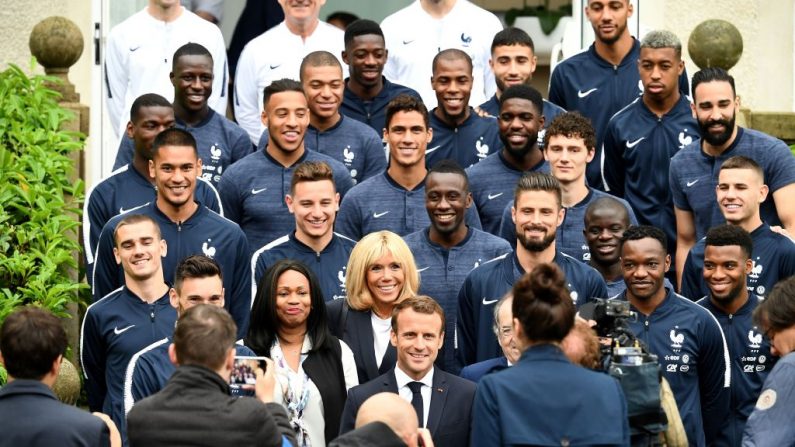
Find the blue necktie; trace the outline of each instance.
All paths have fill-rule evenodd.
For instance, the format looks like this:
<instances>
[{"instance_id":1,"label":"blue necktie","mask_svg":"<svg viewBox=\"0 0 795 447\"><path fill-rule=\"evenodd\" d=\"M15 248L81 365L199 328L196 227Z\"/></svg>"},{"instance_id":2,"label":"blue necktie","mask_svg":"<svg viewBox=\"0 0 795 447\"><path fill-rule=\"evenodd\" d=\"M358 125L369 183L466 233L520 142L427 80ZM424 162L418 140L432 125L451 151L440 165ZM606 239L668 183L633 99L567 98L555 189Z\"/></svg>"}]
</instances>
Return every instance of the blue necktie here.
<instances>
[{"instance_id":1,"label":"blue necktie","mask_svg":"<svg viewBox=\"0 0 795 447\"><path fill-rule=\"evenodd\" d=\"M415 410L417 414L419 427L424 427L424 421L423 398L420 391L423 385L421 382L413 381L415 382L409 382L407 385L412 392L412 399L411 403Z\"/></svg>"}]
</instances>

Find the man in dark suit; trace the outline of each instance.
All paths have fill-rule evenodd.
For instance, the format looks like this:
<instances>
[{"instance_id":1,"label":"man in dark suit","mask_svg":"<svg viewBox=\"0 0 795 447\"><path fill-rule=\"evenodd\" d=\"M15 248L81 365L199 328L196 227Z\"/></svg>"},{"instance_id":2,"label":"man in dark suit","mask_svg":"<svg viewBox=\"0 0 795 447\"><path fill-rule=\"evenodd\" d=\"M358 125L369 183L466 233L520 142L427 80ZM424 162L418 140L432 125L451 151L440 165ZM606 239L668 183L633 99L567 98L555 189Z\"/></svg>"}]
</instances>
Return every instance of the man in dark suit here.
<instances>
[{"instance_id":1,"label":"man in dark suit","mask_svg":"<svg viewBox=\"0 0 795 447\"><path fill-rule=\"evenodd\" d=\"M98 417L58 401L51 389L58 375L67 345L67 337L59 320L48 311L26 306L14 312L6 318L0 330L0 361L8 372L9 383L0 390L0 420L3 424L0 446L110 446L110 426ZM114 425L115 441L120 442Z\"/></svg>"},{"instance_id":2,"label":"man in dark suit","mask_svg":"<svg viewBox=\"0 0 795 447\"><path fill-rule=\"evenodd\" d=\"M468 445L471 411L476 387L474 383L445 372L433 366L444 339L444 312L437 302L426 296L417 296L405 300L395 306L392 315L391 343L397 350L397 363L394 369L371 381L353 388L349 392L343 413L340 433L345 433L353 429L355 418L361 404L371 396L381 392L397 393L414 407L420 426L429 429L434 444L438 447Z\"/></svg>"}]
</instances>

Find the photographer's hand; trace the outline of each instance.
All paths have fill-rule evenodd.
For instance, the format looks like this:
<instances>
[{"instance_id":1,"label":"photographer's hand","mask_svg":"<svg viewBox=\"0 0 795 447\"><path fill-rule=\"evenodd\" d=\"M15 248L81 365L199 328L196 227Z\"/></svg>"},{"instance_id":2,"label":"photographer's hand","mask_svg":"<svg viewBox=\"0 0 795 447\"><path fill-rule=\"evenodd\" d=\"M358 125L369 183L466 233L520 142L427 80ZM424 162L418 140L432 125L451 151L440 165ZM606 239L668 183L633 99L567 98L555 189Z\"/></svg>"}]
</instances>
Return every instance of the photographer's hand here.
<instances>
[{"instance_id":1,"label":"photographer's hand","mask_svg":"<svg viewBox=\"0 0 795 447\"><path fill-rule=\"evenodd\" d=\"M275 383L275 364L271 359L267 358L265 359L266 365L266 371L264 371L260 368L256 368L255 373L256 377L255 392L257 398L265 403L273 402Z\"/></svg>"},{"instance_id":2,"label":"photographer's hand","mask_svg":"<svg viewBox=\"0 0 795 447\"><path fill-rule=\"evenodd\" d=\"M418 437L421 444L418 444L424 447L434 447L431 435L429 430L425 428L418 428Z\"/></svg>"}]
</instances>

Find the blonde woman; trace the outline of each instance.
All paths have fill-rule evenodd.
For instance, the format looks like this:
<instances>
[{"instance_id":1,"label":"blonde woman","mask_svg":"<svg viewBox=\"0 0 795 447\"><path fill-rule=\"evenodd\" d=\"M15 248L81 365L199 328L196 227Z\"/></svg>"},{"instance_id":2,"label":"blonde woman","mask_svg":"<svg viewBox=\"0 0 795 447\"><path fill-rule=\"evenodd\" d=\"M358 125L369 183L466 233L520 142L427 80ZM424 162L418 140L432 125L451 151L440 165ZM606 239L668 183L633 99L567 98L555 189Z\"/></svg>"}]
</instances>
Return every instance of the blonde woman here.
<instances>
[{"instance_id":1,"label":"blonde woman","mask_svg":"<svg viewBox=\"0 0 795 447\"><path fill-rule=\"evenodd\" d=\"M397 303L416 294L419 286L419 277L411 251L399 235L388 231L381 231L368 234L357 243L350 255L347 267L346 286L347 295L345 300L336 300L328 303L329 328L334 335L348 344L354 354L359 383L364 383L385 373L395 366L396 358L395 348L390 344L391 312Z\"/></svg>"}]
</instances>

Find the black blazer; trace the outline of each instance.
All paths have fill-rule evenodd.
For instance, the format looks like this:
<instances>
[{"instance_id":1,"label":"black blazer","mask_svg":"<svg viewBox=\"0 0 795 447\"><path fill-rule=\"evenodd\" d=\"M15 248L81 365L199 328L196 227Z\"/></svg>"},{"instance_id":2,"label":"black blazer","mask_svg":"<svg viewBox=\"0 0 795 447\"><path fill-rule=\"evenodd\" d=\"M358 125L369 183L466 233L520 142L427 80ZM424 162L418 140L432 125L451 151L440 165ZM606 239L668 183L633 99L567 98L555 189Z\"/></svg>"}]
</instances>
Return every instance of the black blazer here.
<instances>
[{"instance_id":1,"label":"black blazer","mask_svg":"<svg viewBox=\"0 0 795 447\"><path fill-rule=\"evenodd\" d=\"M0 446L16 447L21 446L31 447L46 446L110 446L108 426L100 419L86 412L60 402L50 388L40 381L17 379L0 389L0 419L4 427L0 436Z\"/></svg>"},{"instance_id":2,"label":"black blazer","mask_svg":"<svg viewBox=\"0 0 795 447\"><path fill-rule=\"evenodd\" d=\"M371 320L371 315L369 311L359 311L351 309L344 298L327 302L327 312L329 323L329 327L333 335L342 340L349 346L353 353L357 369L358 379L360 384L368 382L387 372L395 367L397 357L395 348L389 343L382 359L380 369L377 365L374 350L374 341Z\"/></svg>"},{"instance_id":3,"label":"black blazer","mask_svg":"<svg viewBox=\"0 0 795 447\"><path fill-rule=\"evenodd\" d=\"M474 383L443 371L435 367L433 379L432 395L429 410L427 428L430 432L435 446L440 447L453 447L468 446L471 422L471 413L476 387ZM381 392L398 392L394 368L387 373L369 382L350 389L343 413L340 434L354 429L356 415L361 404L370 397Z\"/></svg>"}]
</instances>

